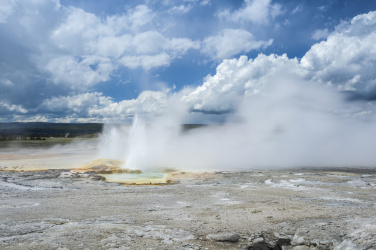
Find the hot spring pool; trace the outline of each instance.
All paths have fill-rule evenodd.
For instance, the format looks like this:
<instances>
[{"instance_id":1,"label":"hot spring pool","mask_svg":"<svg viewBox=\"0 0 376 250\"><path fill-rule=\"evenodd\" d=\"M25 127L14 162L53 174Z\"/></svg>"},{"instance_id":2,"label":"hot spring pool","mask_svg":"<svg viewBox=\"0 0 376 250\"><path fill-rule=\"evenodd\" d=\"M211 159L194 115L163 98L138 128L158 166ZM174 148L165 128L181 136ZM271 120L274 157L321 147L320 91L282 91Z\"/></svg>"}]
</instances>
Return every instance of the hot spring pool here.
<instances>
[{"instance_id":1,"label":"hot spring pool","mask_svg":"<svg viewBox=\"0 0 376 250\"><path fill-rule=\"evenodd\" d=\"M101 174L98 175L105 177L107 182L113 182L127 184L167 184L170 182L166 179L167 175L166 173L156 172L143 172L141 173L121 173Z\"/></svg>"}]
</instances>

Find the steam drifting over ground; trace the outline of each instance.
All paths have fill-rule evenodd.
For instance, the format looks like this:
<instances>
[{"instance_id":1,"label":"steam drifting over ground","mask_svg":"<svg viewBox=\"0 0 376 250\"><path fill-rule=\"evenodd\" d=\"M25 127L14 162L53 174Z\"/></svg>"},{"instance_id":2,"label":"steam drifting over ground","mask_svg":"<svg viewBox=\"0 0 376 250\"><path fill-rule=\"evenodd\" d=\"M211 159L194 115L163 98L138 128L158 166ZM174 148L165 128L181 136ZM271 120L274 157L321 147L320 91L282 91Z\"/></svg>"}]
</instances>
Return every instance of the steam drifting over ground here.
<instances>
[{"instance_id":1,"label":"steam drifting over ground","mask_svg":"<svg viewBox=\"0 0 376 250\"><path fill-rule=\"evenodd\" d=\"M370 138L376 131L372 110L364 102L348 102L346 95L332 88L326 87L314 82L308 82L280 75L269 79L264 85L262 93L254 95L246 95L238 103L233 113L229 115L224 123L183 131L181 126L191 113L177 98L168 99L168 107L172 108L157 116L137 115L132 126L107 126L102 139L101 156L125 160L125 167L145 170L159 168L171 168L191 170L220 169L232 170L237 169L324 166L373 166L376 162L376 157L373 151L376 146L376 142Z\"/></svg>"}]
</instances>

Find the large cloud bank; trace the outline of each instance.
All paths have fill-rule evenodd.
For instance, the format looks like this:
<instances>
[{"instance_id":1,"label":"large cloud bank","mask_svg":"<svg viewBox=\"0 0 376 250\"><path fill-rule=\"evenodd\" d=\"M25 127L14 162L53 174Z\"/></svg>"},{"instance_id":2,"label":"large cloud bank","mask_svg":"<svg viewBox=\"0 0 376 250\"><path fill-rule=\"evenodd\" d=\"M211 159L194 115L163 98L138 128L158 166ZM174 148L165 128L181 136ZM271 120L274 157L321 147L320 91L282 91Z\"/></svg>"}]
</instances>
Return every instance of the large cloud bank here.
<instances>
[{"instance_id":1,"label":"large cloud bank","mask_svg":"<svg viewBox=\"0 0 376 250\"><path fill-rule=\"evenodd\" d=\"M227 59L239 54L270 46L275 41L271 39L259 40L250 32L241 28L219 28L217 33L196 40L181 36L174 36L164 30L168 29L161 24L161 15L176 15L179 10L183 14L208 5L208 1L187 3L177 6L168 1L163 2L171 8L166 12L158 13L145 4L126 9L121 15L99 16L78 8L62 6L59 1L9 1L1 1L0 8L1 13L0 26L2 48L0 60L0 112L3 121L68 121L113 122L128 121L137 113L158 114L167 108L170 99L178 100L190 110L193 118L201 114L228 114L237 109L239 102L248 97L263 94L265 83L276 76L289 75L296 79L315 82L347 93L350 99L374 100L376 79L375 63L376 11L360 15L347 22L343 22L323 41L314 45L301 59L291 58L286 55L270 55L260 54L252 60L243 55L235 59ZM115 73L121 68L149 70L158 67L165 67L194 49L214 62L220 61L215 74L207 76L199 87L187 87L180 91L166 89L162 91L144 91L136 99L117 101L97 90L92 91L93 87L110 80ZM232 23L251 23L255 25L266 25L283 12L282 6L266 1L247 1L237 10L224 9L216 14L219 19Z\"/></svg>"}]
</instances>

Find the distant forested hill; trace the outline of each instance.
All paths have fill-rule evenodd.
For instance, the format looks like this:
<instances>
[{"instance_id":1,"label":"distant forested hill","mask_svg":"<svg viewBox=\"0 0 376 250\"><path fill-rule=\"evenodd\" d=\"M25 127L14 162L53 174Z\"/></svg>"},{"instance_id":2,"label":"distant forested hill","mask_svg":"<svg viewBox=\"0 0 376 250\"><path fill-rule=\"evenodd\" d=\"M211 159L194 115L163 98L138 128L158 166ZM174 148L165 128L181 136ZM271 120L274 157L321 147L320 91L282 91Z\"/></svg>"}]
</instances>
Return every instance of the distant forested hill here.
<instances>
[{"instance_id":1,"label":"distant forested hill","mask_svg":"<svg viewBox=\"0 0 376 250\"><path fill-rule=\"evenodd\" d=\"M74 137L86 135L92 135L97 134L102 132L103 128L103 124L97 123L43 123L39 122L25 123L13 122L15 123L0 123L0 138L6 138L15 139L15 137L20 137L24 139L47 137Z\"/></svg>"},{"instance_id":2,"label":"distant forested hill","mask_svg":"<svg viewBox=\"0 0 376 250\"><path fill-rule=\"evenodd\" d=\"M104 124L98 123L54 123L32 122L28 123L15 122L11 123L0 123L0 141L27 140L40 140L44 138L53 137L95 137L103 131ZM182 124L182 132L202 127L208 125L200 124Z\"/></svg>"}]
</instances>

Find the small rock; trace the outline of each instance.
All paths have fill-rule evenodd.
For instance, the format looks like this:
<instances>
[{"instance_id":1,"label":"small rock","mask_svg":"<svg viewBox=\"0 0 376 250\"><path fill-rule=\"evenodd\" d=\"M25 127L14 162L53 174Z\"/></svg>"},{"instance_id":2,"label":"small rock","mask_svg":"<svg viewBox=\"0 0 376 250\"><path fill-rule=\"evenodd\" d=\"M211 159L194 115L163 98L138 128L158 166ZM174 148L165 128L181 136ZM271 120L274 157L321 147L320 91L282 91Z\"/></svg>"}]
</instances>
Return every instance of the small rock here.
<instances>
[{"instance_id":1,"label":"small rock","mask_svg":"<svg viewBox=\"0 0 376 250\"><path fill-rule=\"evenodd\" d=\"M299 246L288 246L282 247L282 250L315 250L318 248L311 246L313 247L309 246L301 245Z\"/></svg>"},{"instance_id":2,"label":"small rock","mask_svg":"<svg viewBox=\"0 0 376 250\"><path fill-rule=\"evenodd\" d=\"M207 239L215 241L226 242L238 242L240 238L240 236L238 234L234 233L218 233L216 234L210 234L206 236Z\"/></svg>"},{"instance_id":3,"label":"small rock","mask_svg":"<svg viewBox=\"0 0 376 250\"><path fill-rule=\"evenodd\" d=\"M248 245L245 248L245 250L269 250L273 248L270 248L264 240L263 238L257 238L255 239L250 241Z\"/></svg>"},{"instance_id":4,"label":"small rock","mask_svg":"<svg viewBox=\"0 0 376 250\"><path fill-rule=\"evenodd\" d=\"M261 237L257 238L251 241L255 244L257 244L265 242L263 241L265 240Z\"/></svg>"},{"instance_id":5,"label":"small rock","mask_svg":"<svg viewBox=\"0 0 376 250\"><path fill-rule=\"evenodd\" d=\"M59 178L68 178L72 177L73 173L71 172L62 172L59 176Z\"/></svg>"},{"instance_id":6,"label":"small rock","mask_svg":"<svg viewBox=\"0 0 376 250\"><path fill-rule=\"evenodd\" d=\"M91 176L90 179L94 181L104 181L105 179L105 177L97 175L93 176Z\"/></svg>"}]
</instances>

